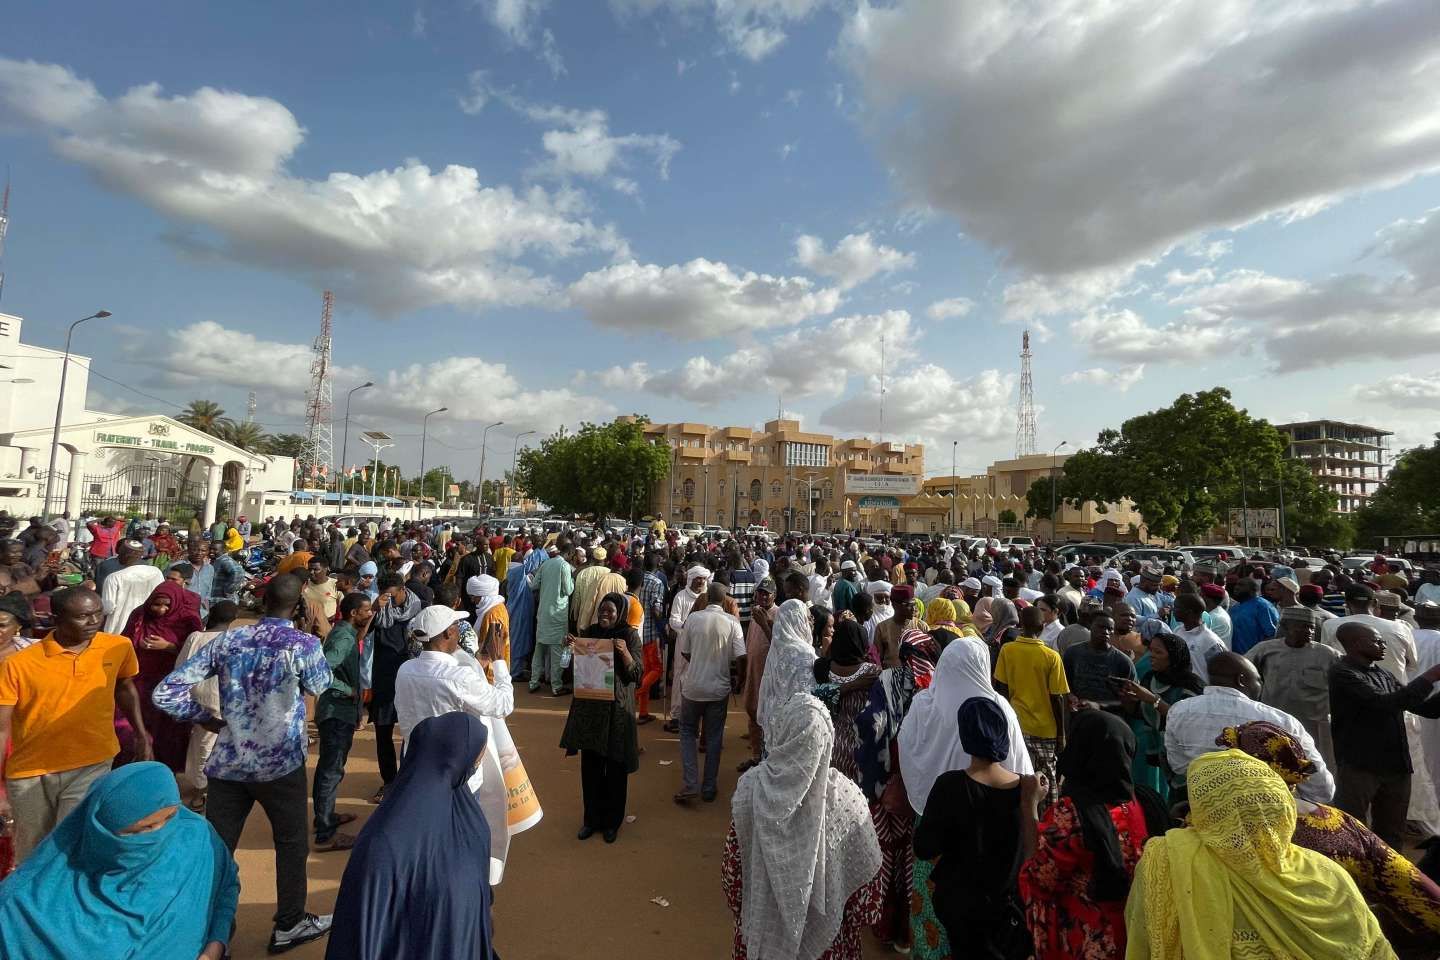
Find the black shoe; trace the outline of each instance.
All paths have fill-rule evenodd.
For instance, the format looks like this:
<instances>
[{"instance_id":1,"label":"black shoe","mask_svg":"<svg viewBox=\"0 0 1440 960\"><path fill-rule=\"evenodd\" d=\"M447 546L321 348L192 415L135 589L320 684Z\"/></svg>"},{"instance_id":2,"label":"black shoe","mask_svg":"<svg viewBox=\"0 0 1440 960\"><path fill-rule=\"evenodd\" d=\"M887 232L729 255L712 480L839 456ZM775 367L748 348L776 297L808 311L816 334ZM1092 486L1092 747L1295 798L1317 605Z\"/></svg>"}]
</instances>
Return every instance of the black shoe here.
<instances>
[{"instance_id":1,"label":"black shoe","mask_svg":"<svg viewBox=\"0 0 1440 960\"><path fill-rule=\"evenodd\" d=\"M703 791L701 797L704 802L709 803L714 802L717 798L717 791Z\"/></svg>"},{"instance_id":2,"label":"black shoe","mask_svg":"<svg viewBox=\"0 0 1440 960\"><path fill-rule=\"evenodd\" d=\"M588 825L584 825L577 833L577 839L581 841L588 839L595 833L594 829Z\"/></svg>"},{"instance_id":3,"label":"black shoe","mask_svg":"<svg viewBox=\"0 0 1440 960\"><path fill-rule=\"evenodd\" d=\"M604 842L608 844L613 844L616 840L618 836L618 828L616 829L608 830L603 833Z\"/></svg>"}]
</instances>

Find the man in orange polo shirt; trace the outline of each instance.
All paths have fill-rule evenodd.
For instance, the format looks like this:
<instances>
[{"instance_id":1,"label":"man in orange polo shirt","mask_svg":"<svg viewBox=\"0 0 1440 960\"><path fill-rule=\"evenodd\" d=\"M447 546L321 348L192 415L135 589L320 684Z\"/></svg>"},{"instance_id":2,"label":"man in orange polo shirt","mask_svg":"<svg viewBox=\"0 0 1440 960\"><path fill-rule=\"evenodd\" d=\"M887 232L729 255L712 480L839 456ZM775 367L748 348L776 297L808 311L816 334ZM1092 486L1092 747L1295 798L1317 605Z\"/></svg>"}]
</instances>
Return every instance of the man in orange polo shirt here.
<instances>
[{"instance_id":1,"label":"man in orange polo shirt","mask_svg":"<svg viewBox=\"0 0 1440 960\"><path fill-rule=\"evenodd\" d=\"M44 640L12 656L0 666L0 758L13 746L5 765L6 795L0 798L0 818L14 817L16 862L23 861L38 843L80 803L95 780L107 772L120 747L114 731L114 712L117 704L135 731L135 760L153 759L133 678L138 671L137 657L130 639L99 631L105 617L100 597L90 589L74 586L54 593L51 604L57 627Z\"/></svg>"}]
</instances>

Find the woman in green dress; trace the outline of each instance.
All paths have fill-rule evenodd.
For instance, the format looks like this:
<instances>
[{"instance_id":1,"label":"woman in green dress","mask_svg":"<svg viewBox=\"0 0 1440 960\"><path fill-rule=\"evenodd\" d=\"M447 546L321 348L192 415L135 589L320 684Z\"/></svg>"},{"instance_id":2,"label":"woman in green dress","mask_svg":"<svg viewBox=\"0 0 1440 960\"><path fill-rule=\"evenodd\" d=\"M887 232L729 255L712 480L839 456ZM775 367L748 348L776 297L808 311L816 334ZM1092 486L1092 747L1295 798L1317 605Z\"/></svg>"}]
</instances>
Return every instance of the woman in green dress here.
<instances>
[{"instance_id":1,"label":"woman in green dress","mask_svg":"<svg viewBox=\"0 0 1440 960\"><path fill-rule=\"evenodd\" d=\"M1121 698L1131 711L1129 722L1138 743L1132 763L1132 776L1135 784L1150 787L1168 804L1170 775L1165 756L1164 732L1166 715L1173 704L1203 692L1204 684L1193 670L1190 650L1183 640L1165 629L1161 621L1150 619L1142 621L1142 634L1148 634L1148 650L1135 665L1139 681L1126 680L1120 691Z\"/></svg>"}]
</instances>

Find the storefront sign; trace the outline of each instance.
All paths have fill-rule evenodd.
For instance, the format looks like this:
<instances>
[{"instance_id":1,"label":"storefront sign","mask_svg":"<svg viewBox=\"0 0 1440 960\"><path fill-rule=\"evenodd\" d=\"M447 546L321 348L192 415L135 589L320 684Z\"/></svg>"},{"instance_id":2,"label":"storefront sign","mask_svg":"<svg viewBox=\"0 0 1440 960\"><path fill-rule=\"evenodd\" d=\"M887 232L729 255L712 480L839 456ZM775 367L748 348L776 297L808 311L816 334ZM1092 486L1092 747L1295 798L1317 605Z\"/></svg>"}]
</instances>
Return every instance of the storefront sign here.
<instances>
[{"instance_id":1,"label":"storefront sign","mask_svg":"<svg viewBox=\"0 0 1440 960\"><path fill-rule=\"evenodd\" d=\"M900 500L896 497L882 496L864 496L859 498L858 506L863 509L882 508L897 509L900 505Z\"/></svg>"},{"instance_id":2,"label":"storefront sign","mask_svg":"<svg viewBox=\"0 0 1440 960\"><path fill-rule=\"evenodd\" d=\"M885 475L853 474L847 473L845 477L844 491L846 495L874 495L894 497L913 496L919 493L921 478L917 475Z\"/></svg>"}]
</instances>

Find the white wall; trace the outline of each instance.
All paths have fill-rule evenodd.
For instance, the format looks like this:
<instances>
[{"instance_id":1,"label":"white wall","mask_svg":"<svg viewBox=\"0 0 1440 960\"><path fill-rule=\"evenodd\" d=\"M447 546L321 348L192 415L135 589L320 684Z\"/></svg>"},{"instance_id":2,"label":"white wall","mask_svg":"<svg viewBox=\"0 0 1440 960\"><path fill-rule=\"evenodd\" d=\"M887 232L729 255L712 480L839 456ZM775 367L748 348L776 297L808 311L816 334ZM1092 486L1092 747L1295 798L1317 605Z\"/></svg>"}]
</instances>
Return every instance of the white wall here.
<instances>
[{"instance_id":1,"label":"white wall","mask_svg":"<svg viewBox=\"0 0 1440 960\"><path fill-rule=\"evenodd\" d=\"M22 318L0 312L0 380L27 378L36 382L28 384L0 383L0 433L5 433L53 426L56 402L59 392L63 350L51 350L21 342ZM85 406L88 384L88 356L72 354L65 390L64 423L72 423L103 418L106 414L86 413ZM20 455L17 449L0 447L0 477L15 477L19 475ZM50 453L48 443L34 458L33 469L37 473L47 470ZM56 465L58 470L68 470L68 456L62 450ZM85 341L86 325L78 328L76 346Z\"/></svg>"}]
</instances>

